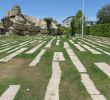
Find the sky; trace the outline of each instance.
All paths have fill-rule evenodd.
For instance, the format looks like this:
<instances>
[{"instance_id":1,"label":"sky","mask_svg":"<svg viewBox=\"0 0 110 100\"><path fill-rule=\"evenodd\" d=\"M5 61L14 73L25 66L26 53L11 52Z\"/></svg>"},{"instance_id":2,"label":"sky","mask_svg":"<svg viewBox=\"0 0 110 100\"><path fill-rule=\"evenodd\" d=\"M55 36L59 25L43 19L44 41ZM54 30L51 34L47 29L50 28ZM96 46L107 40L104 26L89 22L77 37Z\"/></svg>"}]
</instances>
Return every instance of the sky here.
<instances>
[{"instance_id":1,"label":"sky","mask_svg":"<svg viewBox=\"0 0 110 100\"><path fill-rule=\"evenodd\" d=\"M83 0L0 0L0 18L4 17L5 16L7 11L11 9L14 5L19 5L21 7L22 11L22 13L26 14L27 15L35 17L39 19L43 19L45 17L52 17L58 21L60 24L66 17L70 16L74 16L76 12L80 9L82 9L82 4ZM84 0L85 2L85 7L84 12L85 16L89 19L87 20L96 20L96 15L99 9L105 5L108 4L110 4L110 0Z\"/></svg>"}]
</instances>

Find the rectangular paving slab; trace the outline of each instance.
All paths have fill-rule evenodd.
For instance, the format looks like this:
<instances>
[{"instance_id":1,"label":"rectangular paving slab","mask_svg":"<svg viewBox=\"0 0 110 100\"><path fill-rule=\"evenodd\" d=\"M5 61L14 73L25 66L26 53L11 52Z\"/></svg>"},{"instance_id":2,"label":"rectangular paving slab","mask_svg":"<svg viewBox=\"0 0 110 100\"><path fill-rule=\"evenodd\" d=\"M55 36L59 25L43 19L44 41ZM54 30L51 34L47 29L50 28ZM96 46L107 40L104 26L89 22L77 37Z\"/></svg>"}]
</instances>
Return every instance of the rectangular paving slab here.
<instances>
[{"instance_id":1,"label":"rectangular paving slab","mask_svg":"<svg viewBox=\"0 0 110 100\"><path fill-rule=\"evenodd\" d=\"M46 49L42 49L38 55L37 54L36 58L28 65L32 67L33 66L37 65L40 61L41 58L46 51Z\"/></svg>"},{"instance_id":2,"label":"rectangular paving slab","mask_svg":"<svg viewBox=\"0 0 110 100\"><path fill-rule=\"evenodd\" d=\"M102 71L110 78L110 65L107 64L103 62L98 62L100 63L93 63Z\"/></svg>"},{"instance_id":3,"label":"rectangular paving slab","mask_svg":"<svg viewBox=\"0 0 110 100\"><path fill-rule=\"evenodd\" d=\"M106 51L101 49L102 48L99 48L92 44L80 39L80 41L84 42L85 43L94 48L104 53L105 53L105 54L110 56L110 53Z\"/></svg>"},{"instance_id":4,"label":"rectangular paving slab","mask_svg":"<svg viewBox=\"0 0 110 100\"><path fill-rule=\"evenodd\" d=\"M0 96L0 100L14 100L15 97L17 93L20 88L20 85L10 85L8 89L1 95L3 96Z\"/></svg>"},{"instance_id":5,"label":"rectangular paving slab","mask_svg":"<svg viewBox=\"0 0 110 100\"><path fill-rule=\"evenodd\" d=\"M19 54L25 51L27 48L22 48L13 53L1 59L0 58L0 62L7 62Z\"/></svg>"},{"instance_id":6,"label":"rectangular paving slab","mask_svg":"<svg viewBox=\"0 0 110 100\"><path fill-rule=\"evenodd\" d=\"M93 82L90 78L88 74L84 73L82 73L81 76L81 80L86 89L91 96L92 100L106 100L106 98L100 93L101 92L97 90Z\"/></svg>"},{"instance_id":7,"label":"rectangular paving slab","mask_svg":"<svg viewBox=\"0 0 110 100\"><path fill-rule=\"evenodd\" d=\"M90 47L79 42L77 42L81 45L93 54L103 54L101 52L97 51L94 49Z\"/></svg>"},{"instance_id":8,"label":"rectangular paving slab","mask_svg":"<svg viewBox=\"0 0 110 100\"><path fill-rule=\"evenodd\" d=\"M53 62L54 61L65 61L64 57L62 52L54 52Z\"/></svg>"},{"instance_id":9,"label":"rectangular paving slab","mask_svg":"<svg viewBox=\"0 0 110 100\"><path fill-rule=\"evenodd\" d=\"M45 41L41 43L32 49L26 52L26 54L31 54L38 50L46 41Z\"/></svg>"},{"instance_id":10,"label":"rectangular paving slab","mask_svg":"<svg viewBox=\"0 0 110 100\"><path fill-rule=\"evenodd\" d=\"M46 91L45 100L59 100L59 86L61 78L61 72L59 64L59 62L53 62L52 65L52 76L51 77Z\"/></svg>"},{"instance_id":11,"label":"rectangular paving slab","mask_svg":"<svg viewBox=\"0 0 110 100\"><path fill-rule=\"evenodd\" d=\"M67 48L65 48L72 62L75 66L79 72L87 72L84 66L78 58L70 47L67 42L65 43L64 43L64 47L65 47ZM65 45L66 44L66 46Z\"/></svg>"},{"instance_id":12,"label":"rectangular paving slab","mask_svg":"<svg viewBox=\"0 0 110 100\"><path fill-rule=\"evenodd\" d=\"M59 87L61 78L61 74L62 72L60 68L59 62L61 61L65 61L65 59L62 52L54 52L54 55L52 65L52 75L50 79L49 83L47 87L45 98L45 100L59 100ZM59 60L56 59L57 57L58 59Z\"/></svg>"}]
</instances>

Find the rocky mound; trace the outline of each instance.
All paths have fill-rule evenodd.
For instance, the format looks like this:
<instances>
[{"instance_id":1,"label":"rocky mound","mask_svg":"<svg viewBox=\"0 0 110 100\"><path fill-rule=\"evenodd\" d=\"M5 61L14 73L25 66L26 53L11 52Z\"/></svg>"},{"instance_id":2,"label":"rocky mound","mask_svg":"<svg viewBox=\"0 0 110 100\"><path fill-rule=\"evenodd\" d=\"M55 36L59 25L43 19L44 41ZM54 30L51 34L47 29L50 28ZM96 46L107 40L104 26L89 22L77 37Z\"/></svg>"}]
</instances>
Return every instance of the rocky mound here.
<instances>
[{"instance_id":1,"label":"rocky mound","mask_svg":"<svg viewBox=\"0 0 110 100\"><path fill-rule=\"evenodd\" d=\"M38 32L40 32L40 26L37 25L37 20L36 20L33 18L22 14L21 11L20 7L19 6L15 6L10 10L8 11L6 16L2 19L2 23L4 28L6 32L6 34L11 34L15 33L13 34L26 35L32 35L34 32L34 34Z\"/></svg>"}]
</instances>

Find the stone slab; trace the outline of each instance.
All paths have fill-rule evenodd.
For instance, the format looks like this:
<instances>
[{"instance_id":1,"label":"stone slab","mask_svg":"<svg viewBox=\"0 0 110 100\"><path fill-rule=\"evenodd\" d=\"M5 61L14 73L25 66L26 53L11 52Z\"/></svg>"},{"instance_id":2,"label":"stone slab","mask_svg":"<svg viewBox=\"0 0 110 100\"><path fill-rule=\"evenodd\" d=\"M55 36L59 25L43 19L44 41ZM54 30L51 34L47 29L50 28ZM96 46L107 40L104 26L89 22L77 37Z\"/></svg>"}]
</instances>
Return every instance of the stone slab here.
<instances>
[{"instance_id":1,"label":"stone slab","mask_svg":"<svg viewBox=\"0 0 110 100\"><path fill-rule=\"evenodd\" d=\"M103 62L99 62L101 63L93 63L102 71L110 78L110 65L107 64Z\"/></svg>"},{"instance_id":2,"label":"stone slab","mask_svg":"<svg viewBox=\"0 0 110 100\"><path fill-rule=\"evenodd\" d=\"M1 95L3 96L0 96L0 100L14 100L15 97L20 88L20 85L10 85L8 89Z\"/></svg>"},{"instance_id":3,"label":"stone slab","mask_svg":"<svg viewBox=\"0 0 110 100\"><path fill-rule=\"evenodd\" d=\"M32 49L26 52L26 54L31 54L38 50L46 41L45 41L41 43Z\"/></svg>"},{"instance_id":4,"label":"stone slab","mask_svg":"<svg viewBox=\"0 0 110 100\"><path fill-rule=\"evenodd\" d=\"M35 66L39 63L41 58L46 51L45 49L42 49L38 55L36 57L30 64L29 66L31 67Z\"/></svg>"},{"instance_id":5,"label":"stone slab","mask_svg":"<svg viewBox=\"0 0 110 100\"><path fill-rule=\"evenodd\" d=\"M61 72L59 64L59 62L53 62L52 65L52 76L51 77L46 91L45 100L59 100L59 86L61 78Z\"/></svg>"},{"instance_id":6,"label":"stone slab","mask_svg":"<svg viewBox=\"0 0 110 100\"><path fill-rule=\"evenodd\" d=\"M59 61L57 62L61 61L65 61L65 59L62 52L54 52L53 62L54 61Z\"/></svg>"},{"instance_id":7,"label":"stone slab","mask_svg":"<svg viewBox=\"0 0 110 100\"><path fill-rule=\"evenodd\" d=\"M1 59L0 58L0 62L7 62L19 54L25 51L27 48L22 48L13 53Z\"/></svg>"}]
</instances>

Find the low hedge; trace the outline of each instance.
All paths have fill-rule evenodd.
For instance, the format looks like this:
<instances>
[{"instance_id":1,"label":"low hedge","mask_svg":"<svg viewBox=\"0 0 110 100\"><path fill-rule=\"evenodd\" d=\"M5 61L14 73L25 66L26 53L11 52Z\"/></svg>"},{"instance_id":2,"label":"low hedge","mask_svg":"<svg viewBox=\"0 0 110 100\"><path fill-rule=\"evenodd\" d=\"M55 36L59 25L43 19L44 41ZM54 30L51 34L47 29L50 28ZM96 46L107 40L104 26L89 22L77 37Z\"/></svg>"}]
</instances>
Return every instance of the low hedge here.
<instances>
[{"instance_id":1,"label":"low hedge","mask_svg":"<svg viewBox=\"0 0 110 100\"><path fill-rule=\"evenodd\" d=\"M98 36L110 37L110 24L98 24L94 26L88 26L85 28L86 34Z\"/></svg>"}]
</instances>

